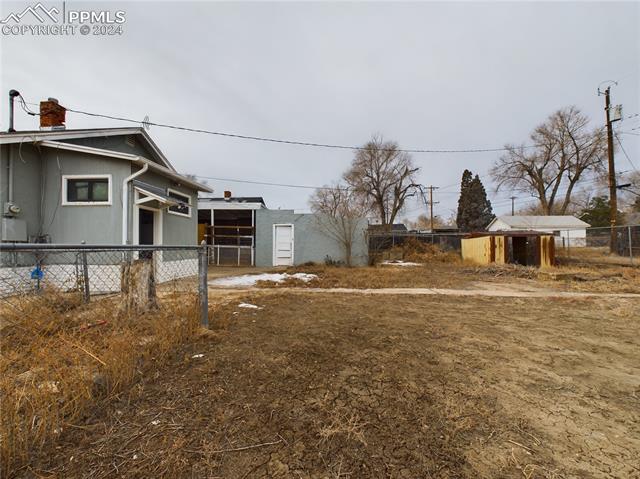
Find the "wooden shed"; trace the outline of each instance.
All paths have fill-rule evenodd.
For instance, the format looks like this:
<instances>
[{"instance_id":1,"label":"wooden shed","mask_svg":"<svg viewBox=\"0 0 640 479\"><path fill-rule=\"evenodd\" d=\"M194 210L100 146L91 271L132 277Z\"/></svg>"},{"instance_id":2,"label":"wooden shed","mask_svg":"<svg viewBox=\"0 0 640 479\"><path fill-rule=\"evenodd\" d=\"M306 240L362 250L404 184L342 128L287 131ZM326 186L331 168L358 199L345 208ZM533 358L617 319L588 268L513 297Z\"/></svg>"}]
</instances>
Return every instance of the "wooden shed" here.
<instances>
[{"instance_id":1,"label":"wooden shed","mask_svg":"<svg viewBox=\"0 0 640 479\"><path fill-rule=\"evenodd\" d=\"M500 264L518 264L526 266L536 266L540 267L551 266L555 265L555 244L553 235L529 231L521 231L499 232L473 233L462 239L462 259L480 265L493 263Z\"/></svg>"}]
</instances>

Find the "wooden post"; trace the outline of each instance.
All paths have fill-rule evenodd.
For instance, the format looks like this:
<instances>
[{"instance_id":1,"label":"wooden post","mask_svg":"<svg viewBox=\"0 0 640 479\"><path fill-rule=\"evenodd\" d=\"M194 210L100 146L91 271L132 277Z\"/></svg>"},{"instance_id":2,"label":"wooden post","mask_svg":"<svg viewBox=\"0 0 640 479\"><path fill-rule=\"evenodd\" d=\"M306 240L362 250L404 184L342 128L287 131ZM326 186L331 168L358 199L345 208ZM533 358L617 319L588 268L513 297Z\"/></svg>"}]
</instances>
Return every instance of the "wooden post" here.
<instances>
[{"instance_id":1,"label":"wooden post","mask_svg":"<svg viewBox=\"0 0 640 479\"><path fill-rule=\"evenodd\" d=\"M140 313L155 309L158 307L156 292L153 251L151 258L139 259L126 262L122 265L121 278L121 303L120 308L122 312L131 313Z\"/></svg>"}]
</instances>

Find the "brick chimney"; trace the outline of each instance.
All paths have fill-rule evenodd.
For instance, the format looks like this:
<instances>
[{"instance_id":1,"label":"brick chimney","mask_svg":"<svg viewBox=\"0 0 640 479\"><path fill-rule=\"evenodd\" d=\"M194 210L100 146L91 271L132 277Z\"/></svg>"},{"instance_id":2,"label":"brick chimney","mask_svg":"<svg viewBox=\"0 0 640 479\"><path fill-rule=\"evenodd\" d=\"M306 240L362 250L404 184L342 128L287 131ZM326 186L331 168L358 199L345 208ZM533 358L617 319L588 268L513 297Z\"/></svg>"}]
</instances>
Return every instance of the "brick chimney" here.
<instances>
[{"instance_id":1,"label":"brick chimney","mask_svg":"<svg viewBox=\"0 0 640 479\"><path fill-rule=\"evenodd\" d=\"M65 129L65 121L66 109L60 105L57 99L53 98L48 98L48 100L40 102L40 130L56 130Z\"/></svg>"},{"instance_id":2,"label":"brick chimney","mask_svg":"<svg viewBox=\"0 0 640 479\"><path fill-rule=\"evenodd\" d=\"M227 202L228 201L231 199L232 195L231 191L224 190L224 198Z\"/></svg>"}]
</instances>

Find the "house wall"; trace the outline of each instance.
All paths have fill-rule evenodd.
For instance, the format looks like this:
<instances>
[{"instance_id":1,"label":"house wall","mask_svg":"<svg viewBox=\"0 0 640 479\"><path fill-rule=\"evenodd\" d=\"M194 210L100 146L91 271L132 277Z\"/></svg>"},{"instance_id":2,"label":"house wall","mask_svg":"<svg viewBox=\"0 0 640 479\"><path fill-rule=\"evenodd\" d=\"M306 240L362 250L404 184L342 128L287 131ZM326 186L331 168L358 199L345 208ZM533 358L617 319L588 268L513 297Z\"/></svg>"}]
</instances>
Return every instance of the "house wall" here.
<instances>
[{"instance_id":1,"label":"house wall","mask_svg":"<svg viewBox=\"0 0 640 479\"><path fill-rule=\"evenodd\" d=\"M130 173L130 164L122 160L98 157L94 155L88 156L82 153L44 148L42 153L46 179L45 192L45 211L43 216L45 227L44 231L50 235L52 243L79 243L84 240L87 244L121 244L122 226L122 209L121 194L122 182ZM62 175L84 175L107 174L111 175L111 205L62 205Z\"/></svg>"},{"instance_id":2,"label":"house wall","mask_svg":"<svg viewBox=\"0 0 640 479\"><path fill-rule=\"evenodd\" d=\"M13 148L14 162L14 202L22 208L18 218L26 221L28 238L48 234L52 243L75 244L84 241L88 244L122 244L122 184L124 179L140 168L124 160L85 154L78 152L48 148L39 149L31 143L24 142L21 146L17 144L0 146L0 208L8 200L9 166L9 147ZM170 187L191 197L192 210L190 219L163 211L163 245L195 245L197 240L197 191L177 185L171 180L150 171L138 179L163 188ZM111 205L62 205L62 175L81 175L86 174L111 174ZM132 209L133 195L129 194L129 237L132 242ZM118 138L124 143L123 137L94 139L103 140L108 144L99 143L91 146L108 147Z\"/></svg>"},{"instance_id":3,"label":"house wall","mask_svg":"<svg viewBox=\"0 0 640 479\"><path fill-rule=\"evenodd\" d=\"M256 242L255 263L257 267L273 266L273 224L294 224L294 264L301 264L308 262L324 262L327 257L339 261L344 261L344 250L335 240L324 233L315 214L297 214L292 210L277 210L261 209L256 211ZM368 261L368 249L366 240L367 220L363 218L359 223L355 237L352 254L352 264L357 265L366 265Z\"/></svg>"},{"instance_id":4,"label":"house wall","mask_svg":"<svg viewBox=\"0 0 640 479\"><path fill-rule=\"evenodd\" d=\"M0 146L0 208L4 208L4 204L8 201L9 195L8 187L9 183L9 149L12 148L14 173L13 178L13 200L22 210L17 218L27 221L27 235L37 235L40 228L41 219L40 206L41 176L42 172L39 152L30 144L26 143L22 145L16 144Z\"/></svg>"}]
</instances>

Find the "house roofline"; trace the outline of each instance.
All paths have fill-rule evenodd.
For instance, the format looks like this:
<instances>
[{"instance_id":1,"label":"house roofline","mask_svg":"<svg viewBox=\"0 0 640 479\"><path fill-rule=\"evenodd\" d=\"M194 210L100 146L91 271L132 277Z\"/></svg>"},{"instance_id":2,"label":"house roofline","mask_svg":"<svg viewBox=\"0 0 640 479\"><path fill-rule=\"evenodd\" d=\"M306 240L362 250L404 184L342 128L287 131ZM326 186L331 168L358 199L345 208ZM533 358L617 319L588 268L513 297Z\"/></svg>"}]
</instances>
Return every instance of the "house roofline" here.
<instances>
[{"instance_id":1,"label":"house roofline","mask_svg":"<svg viewBox=\"0 0 640 479\"><path fill-rule=\"evenodd\" d=\"M100 156L105 156L118 159L126 160L141 166L148 163L149 169L158 173L163 176L173 179L183 185L189 186L199 191L212 193L212 189L179 174L173 170L161 165L141 156L125 153L85 146L49 140L37 141L37 145L55 149L61 149Z\"/></svg>"},{"instance_id":2,"label":"house roofline","mask_svg":"<svg viewBox=\"0 0 640 479\"><path fill-rule=\"evenodd\" d=\"M22 143L30 140L34 142L39 141L42 139L62 140L84 138L105 137L123 135L141 135L152 151L165 166L175 172L175 169L146 131L140 127L118 127L116 128L76 129L55 130L47 131L38 130L13 132L9 133L0 133L0 144Z\"/></svg>"}]
</instances>

